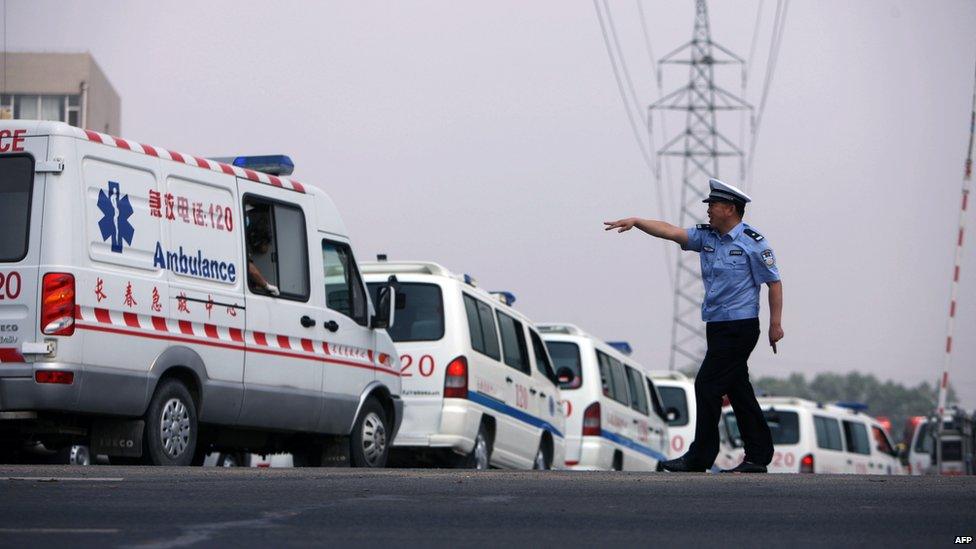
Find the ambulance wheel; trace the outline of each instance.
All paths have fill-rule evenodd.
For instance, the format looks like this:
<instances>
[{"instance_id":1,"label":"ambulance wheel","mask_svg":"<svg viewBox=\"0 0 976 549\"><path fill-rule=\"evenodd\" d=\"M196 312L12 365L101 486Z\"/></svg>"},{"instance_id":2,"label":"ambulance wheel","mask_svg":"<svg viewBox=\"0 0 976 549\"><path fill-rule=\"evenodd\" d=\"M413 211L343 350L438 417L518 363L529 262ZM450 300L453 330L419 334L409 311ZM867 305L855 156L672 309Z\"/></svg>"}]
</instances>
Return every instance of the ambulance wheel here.
<instances>
[{"instance_id":1,"label":"ambulance wheel","mask_svg":"<svg viewBox=\"0 0 976 549\"><path fill-rule=\"evenodd\" d=\"M390 441L387 415L381 404L375 398L371 397L366 400L354 426L350 442L351 462L354 467L368 467L372 468L385 467L389 454L389 445Z\"/></svg>"},{"instance_id":2,"label":"ambulance wheel","mask_svg":"<svg viewBox=\"0 0 976 549\"><path fill-rule=\"evenodd\" d=\"M485 424L483 422L479 428L472 451L459 462L462 467L479 470L487 470L490 466L490 458L492 450L492 442L490 438Z\"/></svg>"},{"instance_id":3,"label":"ambulance wheel","mask_svg":"<svg viewBox=\"0 0 976 549\"><path fill-rule=\"evenodd\" d=\"M159 385L150 403L146 416L146 423L144 437L144 461L148 464L157 465L186 466L191 464L195 456L198 428L195 404L187 388L177 379L166 379Z\"/></svg>"}]
</instances>

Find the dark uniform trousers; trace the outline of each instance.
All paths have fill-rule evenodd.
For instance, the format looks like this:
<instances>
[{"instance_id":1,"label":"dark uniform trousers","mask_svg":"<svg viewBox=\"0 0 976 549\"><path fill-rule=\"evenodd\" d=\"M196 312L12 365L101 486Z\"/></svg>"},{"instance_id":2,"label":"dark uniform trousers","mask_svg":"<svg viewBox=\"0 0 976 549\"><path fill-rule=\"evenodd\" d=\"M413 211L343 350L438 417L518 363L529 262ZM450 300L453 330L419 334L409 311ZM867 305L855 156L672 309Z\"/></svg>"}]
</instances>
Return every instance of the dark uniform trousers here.
<instances>
[{"instance_id":1,"label":"dark uniform trousers","mask_svg":"<svg viewBox=\"0 0 976 549\"><path fill-rule=\"evenodd\" d=\"M723 394L729 397L745 447L745 460L761 465L767 465L771 462L774 450L770 431L749 380L747 361L758 341L760 330L758 318L740 320L708 322L706 326L707 352L695 380L697 410L696 433L687 455L690 462L706 467L711 467L719 451L719 439L718 426L720 420Z\"/></svg>"}]
</instances>

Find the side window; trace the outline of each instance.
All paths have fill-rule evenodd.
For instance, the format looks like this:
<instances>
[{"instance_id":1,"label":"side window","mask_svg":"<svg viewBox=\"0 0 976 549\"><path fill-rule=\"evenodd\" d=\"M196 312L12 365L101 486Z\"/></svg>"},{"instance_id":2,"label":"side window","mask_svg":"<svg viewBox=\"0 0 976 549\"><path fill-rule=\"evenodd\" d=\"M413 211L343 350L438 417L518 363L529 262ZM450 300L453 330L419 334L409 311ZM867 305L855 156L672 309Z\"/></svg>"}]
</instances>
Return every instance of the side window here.
<instances>
[{"instance_id":1,"label":"side window","mask_svg":"<svg viewBox=\"0 0 976 549\"><path fill-rule=\"evenodd\" d=\"M683 426L689 424L689 412L687 395L685 390L681 387L661 386L660 391L665 409L674 408L678 411L678 417L674 420L669 422L669 426Z\"/></svg>"},{"instance_id":2,"label":"side window","mask_svg":"<svg viewBox=\"0 0 976 549\"><path fill-rule=\"evenodd\" d=\"M530 373L525 339L522 324L518 321L504 313L498 311L497 315L499 328L502 340L502 352L504 362L508 365L527 374Z\"/></svg>"},{"instance_id":3,"label":"side window","mask_svg":"<svg viewBox=\"0 0 976 549\"><path fill-rule=\"evenodd\" d=\"M666 413L663 407L656 388L650 378L645 378L648 386L648 391L651 397L652 403L652 408L655 414L663 420L666 420Z\"/></svg>"},{"instance_id":4,"label":"side window","mask_svg":"<svg viewBox=\"0 0 976 549\"><path fill-rule=\"evenodd\" d=\"M487 355L478 310L478 305L476 299L464 294L463 298L468 325L472 348L476 351Z\"/></svg>"},{"instance_id":5,"label":"side window","mask_svg":"<svg viewBox=\"0 0 976 549\"><path fill-rule=\"evenodd\" d=\"M893 455L893 450L891 444L883 430L876 426L872 426L872 433L877 450L888 455Z\"/></svg>"},{"instance_id":6,"label":"side window","mask_svg":"<svg viewBox=\"0 0 976 549\"><path fill-rule=\"evenodd\" d=\"M361 325L367 325L368 310L366 295L357 267L350 248L347 244L323 240L322 245L323 266L325 283L326 303L328 308L351 318Z\"/></svg>"},{"instance_id":7,"label":"side window","mask_svg":"<svg viewBox=\"0 0 976 549\"><path fill-rule=\"evenodd\" d=\"M249 290L254 293L302 301L307 301L309 296L309 271L305 220L301 209L296 206L248 196L244 200L248 283Z\"/></svg>"},{"instance_id":8,"label":"side window","mask_svg":"<svg viewBox=\"0 0 976 549\"><path fill-rule=\"evenodd\" d=\"M644 389L644 385L640 380L644 377L633 368L627 365L626 370L629 382L631 406L634 409L644 415L649 415L649 410L647 396Z\"/></svg>"},{"instance_id":9,"label":"side window","mask_svg":"<svg viewBox=\"0 0 976 549\"><path fill-rule=\"evenodd\" d=\"M484 303L479 301L478 306L481 326L487 355L497 360L501 360L501 351L499 347L498 331L495 322L491 307Z\"/></svg>"},{"instance_id":10,"label":"side window","mask_svg":"<svg viewBox=\"0 0 976 549\"><path fill-rule=\"evenodd\" d=\"M857 454L870 455L870 449L867 430L863 423L852 421L843 421L844 431L848 452Z\"/></svg>"},{"instance_id":11,"label":"side window","mask_svg":"<svg viewBox=\"0 0 976 549\"><path fill-rule=\"evenodd\" d=\"M814 415L817 444L819 448L842 451L843 447L841 439L840 428L837 419Z\"/></svg>"},{"instance_id":12,"label":"side window","mask_svg":"<svg viewBox=\"0 0 976 549\"><path fill-rule=\"evenodd\" d=\"M623 404L629 406L630 392L624 366L621 362L613 358L610 358L611 370L614 388L613 391L614 395L614 399Z\"/></svg>"},{"instance_id":13,"label":"side window","mask_svg":"<svg viewBox=\"0 0 976 549\"><path fill-rule=\"evenodd\" d=\"M558 381L547 350L540 337L535 331L530 329L529 331L533 349L537 370L555 385L559 385Z\"/></svg>"},{"instance_id":14,"label":"side window","mask_svg":"<svg viewBox=\"0 0 976 549\"><path fill-rule=\"evenodd\" d=\"M482 302L466 294L463 294L465 309L471 339L472 349L496 360L501 360L497 333L491 308Z\"/></svg>"},{"instance_id":15,"label":"side window","mask_svg":"<svg viewBox=\"0 0 976 549\"><path fill-rule=\"evenodd\" d=\"M601 379L602 392L604 396L615 399L610 362L610 357L598 350L596 350L597 355Z\"/></svg>"}]
</instances>

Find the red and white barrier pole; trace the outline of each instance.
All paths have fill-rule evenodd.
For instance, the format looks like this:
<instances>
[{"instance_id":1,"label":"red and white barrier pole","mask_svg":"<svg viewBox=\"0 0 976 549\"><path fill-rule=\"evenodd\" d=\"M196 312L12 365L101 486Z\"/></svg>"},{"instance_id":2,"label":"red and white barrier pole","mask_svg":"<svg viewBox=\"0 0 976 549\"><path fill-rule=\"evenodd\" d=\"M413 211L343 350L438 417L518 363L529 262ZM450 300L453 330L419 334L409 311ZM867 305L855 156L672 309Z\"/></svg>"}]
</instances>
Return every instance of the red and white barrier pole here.
<instances>
[{"instance_id":1,"label":"red and white barrier pole","mask_svg":"<svg viewBox=\"0 0 976 549\"><path fill-rule=\"evenodd\" d=\"M953 338L962 255L964 243L966 216L972 176L973 164L974 134L976 134L976 84L974 84L968 149L962 185L962 192L958 234L956 241L954 265L950 293L950 302L947 329L947 335L943 370L939 387L936 420L938 422L936 451L937 459L937 471L941 474L942 469L941 442L943 427L943 418L946 404L949 374L949 368L951 364Z\"/></svg>"}]
</instances>

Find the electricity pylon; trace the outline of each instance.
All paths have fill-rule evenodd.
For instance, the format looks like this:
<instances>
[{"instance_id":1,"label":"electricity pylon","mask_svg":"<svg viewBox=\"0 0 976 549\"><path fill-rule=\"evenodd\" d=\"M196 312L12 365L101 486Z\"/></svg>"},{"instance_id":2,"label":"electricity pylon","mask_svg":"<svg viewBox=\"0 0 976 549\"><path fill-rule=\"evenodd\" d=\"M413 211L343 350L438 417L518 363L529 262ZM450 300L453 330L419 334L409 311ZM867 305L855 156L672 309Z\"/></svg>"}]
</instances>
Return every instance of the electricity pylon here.
<instances>
[{"instance_id":1,"label":"electricity pylon","mask_svg":"<svg viewBox=\"0 0 976 549\"><path fill-rule=\"evenodd\" d=\"M740 65L745 79L745 63L743 59L711 39L706 0L696 0L696 12L692 40L660 59L657 77L661 82L661 65L689 65L689 83L668 94L649 106L649 117L655 111L680 111L686 113L685 130L666 142L656 153L661 157L681 157L683 161L679 224L683 227L705 222L705 208L701 201L707 196L707 180L712 177L719 178L721 160L738 159L740 180L744 175L744 152L717 129L717 113L724 111L749 111L752 124L752 106L714 83L714 69L715 65ZM705 343L704 325L699 317L704 288L700 281L700 267L698 254L681 253L677 257L673 309L672 341L669 368L675 370L679 359L696 368L704 357Z\"/></svg>"}]
</instances>

